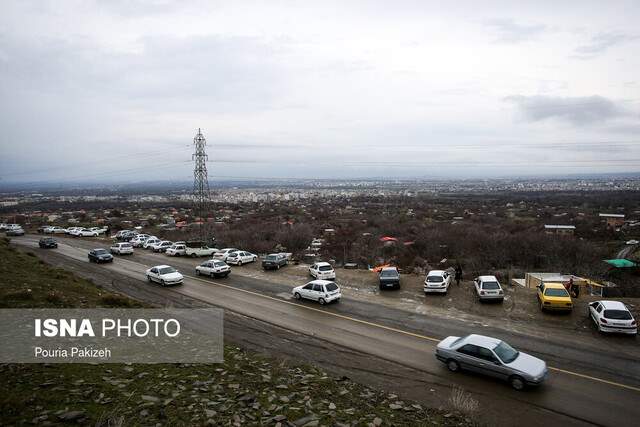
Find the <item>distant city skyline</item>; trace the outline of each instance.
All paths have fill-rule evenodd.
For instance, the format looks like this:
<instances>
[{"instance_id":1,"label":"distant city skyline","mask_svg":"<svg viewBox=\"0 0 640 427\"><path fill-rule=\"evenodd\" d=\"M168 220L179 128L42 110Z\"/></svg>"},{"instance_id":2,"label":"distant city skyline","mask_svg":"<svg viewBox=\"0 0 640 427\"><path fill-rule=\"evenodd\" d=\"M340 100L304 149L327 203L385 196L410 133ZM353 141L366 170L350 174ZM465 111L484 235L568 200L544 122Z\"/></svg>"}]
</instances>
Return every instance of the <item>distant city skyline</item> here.
<instances>
[{"instance_id":1,"label":"distant city skyline","mask_svg":"<svg viewBox=\"0 0 640 427\"><path fill-rule=\"evenodd\" d=\"M210 179L234 179L473 178L557 176L640 172L640 54L640 2L553 2L461 1L443 6L441 2L403 1L391 3L372 1L336 2L239 2L99 1L4 1L0 7L0 182L95 182L188 181L192 176L192 139L200 127L208 143Z\"/></svg>"}]
</instances>

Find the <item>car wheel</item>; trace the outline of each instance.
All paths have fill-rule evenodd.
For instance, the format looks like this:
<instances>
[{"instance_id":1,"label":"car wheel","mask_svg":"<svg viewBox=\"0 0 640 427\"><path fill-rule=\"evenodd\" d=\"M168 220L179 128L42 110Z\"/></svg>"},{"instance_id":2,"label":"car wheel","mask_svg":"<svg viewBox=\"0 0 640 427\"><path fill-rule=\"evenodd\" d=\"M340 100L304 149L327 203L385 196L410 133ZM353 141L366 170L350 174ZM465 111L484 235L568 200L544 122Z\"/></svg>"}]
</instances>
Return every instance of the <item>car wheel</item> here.
<instances>
[{"instance_id":1,"label":"car wheel","mask_svg":"<svg viewBox=\"0 0 640 427\"><path fill-rule=\"evenodd\" d=\"M197 270L196 268L195 272L197 276L200 276L201 275L200 270Z\"/></svg>"},{"instance_id":2,"label":"car wheel","mask_svg":"<svg viewBox=\"0 0 640 427\"><path fill-rule=\"evenodd\" d=\"M298 300L301 300L301 296L297 291L294 295L294 298Z\"/></svg>"},{"instance_id":3,"label":"car wheel","mask_svg":"<svg viewBox=\"0 0 640 427\"><path fill-rule=\"evenodd\" d=\"M238 266L242 266L242 262L240 259L237 263Z\"/></svg>"},{"instance_id":4,"label":"car wheel","mask_svg":"<svg viewBox=\"0 0 640 427\"><path fill-rule=\"evenodd\" d=\"M197 256L197 254L196 253L192 253L191 256L192 258L196 258Z\"/></svg>"},{"instance_id":5,"label":"car wheel","mask_svg":"<svg viewBox=\"0 0 640 427\"><path fill-rule=\"evenodd\" d=\"M216 274L213 272L211 272L210 277L212 278L216 278Z\"/></svg>"},{"instance_id":6,"label":"car wheel","mask_svg":"<svg viewBox=\"0 0 640 427\"><path fill-rule=\"evenodd\" d=\"M152 281L151 277L148 275L147 274L146 278L149 283L153 282Z\"/></svg>"},{"instance_id":7,"label":"car wheel","mask_svg":"<svg viewBox=\"0 0 640 427\"><path fill-rule=\"evenodd\" d=\"M161 286L164 286L162 287L166 286L166 284L164 280L161 280Z\"/></svg>"},{"instance_id":8,"label":"car wheel","mask_svg":"<svg viewBox=\"0 0 640 427\"><path fill-rule=\"evenodd\" d=\"M545 309L544 305L542 301L540 301L540 309L543 313L545 310Z\"/></svg>"},{"instance_id":9,"label":"car wheel","mask_svg":"<svg viewBox=\"0 0 640 427\"><path fill-rule=\"evenodd\" d=\"M323 298L321 298L317 301L321 304L319 305L324 305L326 304L326 300Z\"/></svg>"},{"instance_id":10,"label":"car wheel","mask_svg":"<svg viewBox=\"0 0 640 427\"><path fill-rule=\"evenodd\" d=\"M509 382L513 389L520 391L524 389L526 385L526 384L523 378L519 376L512 376L509 380Z\"/></svg>"},{"instance_id":11,"label":"car wheel","mask_svg":"<svg viewBox=\"0 0 640 427\"><path fill-rule=\"evenodd\" d=\"M276 270L279 270L280 269L280 265L278 265L280 264L276 265Z\"/></svg>"},{"instance_id":12,"label":"car wheel","mask_svg":"<svg viewBox=\"0 0 640 427\"><path fill-rule=\"evenodd\" d=\"M225 278L229 276L229 272L226 272L225 275L224 273L222 277L226 277Z\"/></svg>"},{"instance_id":13,"label":"car wheel","mask_svg":"<svg viewBox=\"0 0 640 427\"><path fill-rule=\"evenodd\" d=\"M447 368L452 372L456 372L460 370L460 366L458 362L453 359L449 359L447 362Z\"/></svg>"}]
</instances>

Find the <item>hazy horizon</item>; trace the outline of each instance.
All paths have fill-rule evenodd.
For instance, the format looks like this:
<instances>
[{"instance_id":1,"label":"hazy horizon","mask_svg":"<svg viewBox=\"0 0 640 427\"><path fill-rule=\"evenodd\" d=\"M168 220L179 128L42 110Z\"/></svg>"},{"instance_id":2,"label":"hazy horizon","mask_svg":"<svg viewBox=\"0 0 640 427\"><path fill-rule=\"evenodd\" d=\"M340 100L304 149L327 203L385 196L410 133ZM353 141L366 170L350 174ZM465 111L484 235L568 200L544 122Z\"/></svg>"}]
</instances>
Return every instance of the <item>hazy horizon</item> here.
<instances>
[{"instance_id":1,"label":"hazy horizon","mask_svg":"<svg viewBox=\"0 0 640 427\"><path fill-rule=\"evenodd\" d=\"M1 136L0 183L189 181L192 176L192 140L199 127L208 141L209 179L423 179L545 177L640 172L640 59L639 2L621 1L614 6L599 2L550 2L462 1L445 7L439 2L401 1L392 5L378 1L334 2L175 2L159 1L6 1L0 7L0 116Z\"/></svg>"}]
</instances>

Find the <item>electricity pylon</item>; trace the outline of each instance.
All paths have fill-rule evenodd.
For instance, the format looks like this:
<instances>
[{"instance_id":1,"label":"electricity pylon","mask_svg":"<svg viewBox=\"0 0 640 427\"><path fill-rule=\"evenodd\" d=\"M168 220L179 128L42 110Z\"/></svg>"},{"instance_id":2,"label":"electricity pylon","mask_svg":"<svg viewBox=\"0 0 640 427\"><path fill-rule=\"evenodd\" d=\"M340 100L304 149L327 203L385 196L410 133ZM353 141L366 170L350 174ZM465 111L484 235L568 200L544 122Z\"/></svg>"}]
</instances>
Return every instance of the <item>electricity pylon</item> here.
<instances>
[{"instance_id":1,"label":"electricity pylon","mask_svg":"<svg viewBox=\"0 0 640 427\"><path fill-rule=\"evenodd\" d=\"M204 228L209 214L210 196L210 192L208 180L207 168L206 164L208 157L205 151L206 141L199 128L198 133L194 138L195 152L192 156L192 160L195 160L194 173L193 200L194 202L193 211L195 217L200 219L201 223L199 227L200 240L205 243Z\"/></svg>"}]
</instances>

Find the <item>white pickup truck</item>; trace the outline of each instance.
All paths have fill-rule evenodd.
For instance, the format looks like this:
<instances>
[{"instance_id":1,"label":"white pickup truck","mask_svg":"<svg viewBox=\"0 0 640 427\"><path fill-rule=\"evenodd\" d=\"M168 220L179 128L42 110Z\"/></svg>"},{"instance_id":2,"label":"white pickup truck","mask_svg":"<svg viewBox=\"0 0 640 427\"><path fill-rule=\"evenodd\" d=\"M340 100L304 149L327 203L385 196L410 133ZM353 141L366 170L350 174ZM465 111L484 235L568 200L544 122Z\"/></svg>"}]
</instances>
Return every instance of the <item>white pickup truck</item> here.
<instances>
[{"instance_id":1,"label":"white pickup truck","mask_svg":"<svg viewBox=\"0 0 640 427\"><path fill-rule=\"evenodd\" d=\"M185 249L185 255L192 257L211 257L214 253L218 251L218 249L209 247L205 245L196 247L190 246L188 242Z\"/></svg>"}]
</instances>

